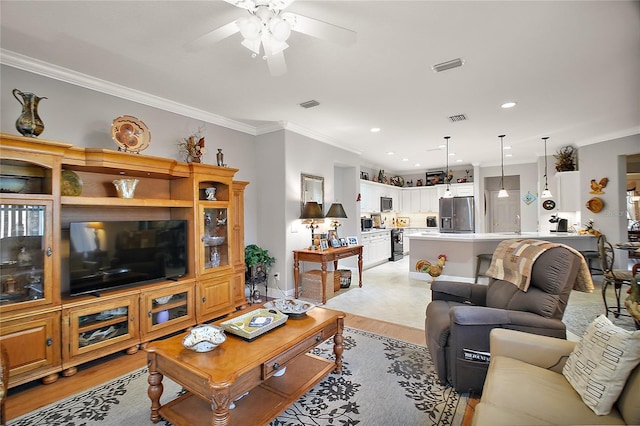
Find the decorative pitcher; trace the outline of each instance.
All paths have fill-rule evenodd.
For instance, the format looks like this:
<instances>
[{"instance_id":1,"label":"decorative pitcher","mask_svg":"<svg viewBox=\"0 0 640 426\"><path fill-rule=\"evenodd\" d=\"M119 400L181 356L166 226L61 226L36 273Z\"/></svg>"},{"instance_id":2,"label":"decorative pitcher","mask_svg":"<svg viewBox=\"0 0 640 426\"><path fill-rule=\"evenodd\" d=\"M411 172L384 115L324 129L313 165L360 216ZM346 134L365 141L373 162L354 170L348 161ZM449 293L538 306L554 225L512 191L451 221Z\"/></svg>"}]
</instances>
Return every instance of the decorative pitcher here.
<instances>
[{"instance_id":1,"label":"decorative pitcher","mask_svg":"<svg viewBox=\"0 0 640 426\"><path fill-rule=\"evenodd\" d=\"M16 121L16 128L22 136L37 137L44 131L44 124L38 114L37 109L39 101L43 99L48 99L45 97L39 97L32 93L26 93L14 88L12 92L14 96L22 106L22 113Z\"/></svg>"}]
</instances>

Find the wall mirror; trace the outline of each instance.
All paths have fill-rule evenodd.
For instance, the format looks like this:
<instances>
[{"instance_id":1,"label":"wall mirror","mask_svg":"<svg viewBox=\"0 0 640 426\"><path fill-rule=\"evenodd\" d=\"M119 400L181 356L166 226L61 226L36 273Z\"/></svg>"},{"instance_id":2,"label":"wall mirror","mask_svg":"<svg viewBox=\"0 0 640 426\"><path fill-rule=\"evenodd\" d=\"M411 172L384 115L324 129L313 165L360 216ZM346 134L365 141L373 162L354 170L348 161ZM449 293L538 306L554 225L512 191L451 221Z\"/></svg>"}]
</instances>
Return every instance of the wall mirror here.
<instances>
[{"instance_id":1,"label":"wall mirror","mask_svg":"<svg viewBox=\"0 0 640 426\"><path fill-rule=\"evenodd\" d=\"M322 177L305 174L301 174L301 214L303 210L306 202L313 201L318 203L323 211L324 189L324 178Z\"/></svg>"}]
</instances>

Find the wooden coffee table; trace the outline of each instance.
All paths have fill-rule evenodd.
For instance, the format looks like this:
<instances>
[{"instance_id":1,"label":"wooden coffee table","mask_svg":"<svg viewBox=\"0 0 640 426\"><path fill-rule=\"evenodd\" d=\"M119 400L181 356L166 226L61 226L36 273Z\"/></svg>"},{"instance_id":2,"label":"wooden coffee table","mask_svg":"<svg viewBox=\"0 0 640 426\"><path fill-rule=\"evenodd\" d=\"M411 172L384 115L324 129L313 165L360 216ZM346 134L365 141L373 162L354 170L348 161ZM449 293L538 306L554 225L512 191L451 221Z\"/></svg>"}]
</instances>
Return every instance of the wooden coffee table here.
<instances>
[{"instance_id":1,"label":"wooden coffee table","mask_svg":"<svg viewBox=\"0 0 640 426\"><path fill-rule=\"evenodd\" d=\"M149 363L148 394L151 400L151 421L157 423L162 417L175 425L253 425L266 424L283 411L333 370L339 374L342 370L344 313L322 308L314 308L301 318L289 318L285 324L250 341L228 334L225 342L211 352L199 353L184 348L182 344L183 334L149 344L146 348ZM163 390L162 377L167 376L185 388L186 393L164 405L159 404ZM332 336L334 341L335 362L310 354L309 350ZM286 367L285 373L280 376L273 375ZM230 409L232 402L236 408Z\"/></svg>"}]
</instances>

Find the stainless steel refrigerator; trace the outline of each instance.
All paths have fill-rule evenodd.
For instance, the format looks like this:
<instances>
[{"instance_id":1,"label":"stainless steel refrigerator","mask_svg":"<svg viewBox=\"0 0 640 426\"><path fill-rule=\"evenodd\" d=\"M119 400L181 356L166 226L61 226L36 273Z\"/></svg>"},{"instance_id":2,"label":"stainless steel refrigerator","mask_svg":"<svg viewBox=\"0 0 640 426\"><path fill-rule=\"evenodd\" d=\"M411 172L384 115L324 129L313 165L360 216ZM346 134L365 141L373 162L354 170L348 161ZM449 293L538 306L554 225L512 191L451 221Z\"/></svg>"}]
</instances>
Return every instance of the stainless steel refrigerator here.
<instances>
[{"instance_id":1,"label":"stainless steel refrigerator","mask_svg":"<svg viewBox=\"0 0 640 426\"><path fill-rule=\"evenodd\" d=\"M439 229L441 233L475 233L474 197L470 196L466 197L440 198L439 203L440 224Z\"/></svg>"}]
</instances>

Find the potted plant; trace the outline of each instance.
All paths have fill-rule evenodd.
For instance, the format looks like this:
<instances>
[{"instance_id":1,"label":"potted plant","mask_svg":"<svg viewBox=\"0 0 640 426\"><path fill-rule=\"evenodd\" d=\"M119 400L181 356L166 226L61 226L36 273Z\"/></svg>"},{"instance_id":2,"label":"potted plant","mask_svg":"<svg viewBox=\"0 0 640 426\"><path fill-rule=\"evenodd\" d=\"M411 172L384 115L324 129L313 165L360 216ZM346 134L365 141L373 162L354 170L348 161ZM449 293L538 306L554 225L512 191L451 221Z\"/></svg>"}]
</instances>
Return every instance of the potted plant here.
<instances>
[{"instance_id":1,"label":"potted plant","mask_svg":"<svg viewBox=\"0 0 640 426\"><path fill-rule=\"evenodd\" d=\"M575 160L576 150L573 146L566 146L561 148L560 148L554 156L556 160L556 171L560 172L567 171L574 171L576 168Z\"/></svg>"},{"instance_id":2,"label":"potted plant","mask_svg":"<svg viewBox=\"0 0 640 426\"><path fill-rule=\"evenodd\" d=\"M268 254L268 250L260 247L254 244L252 244L245 247L245 263L247 267L247 278L254 278L260 275L266 276L270 267L275 263L276 259Z\"/></svg>"}]
</instances>

